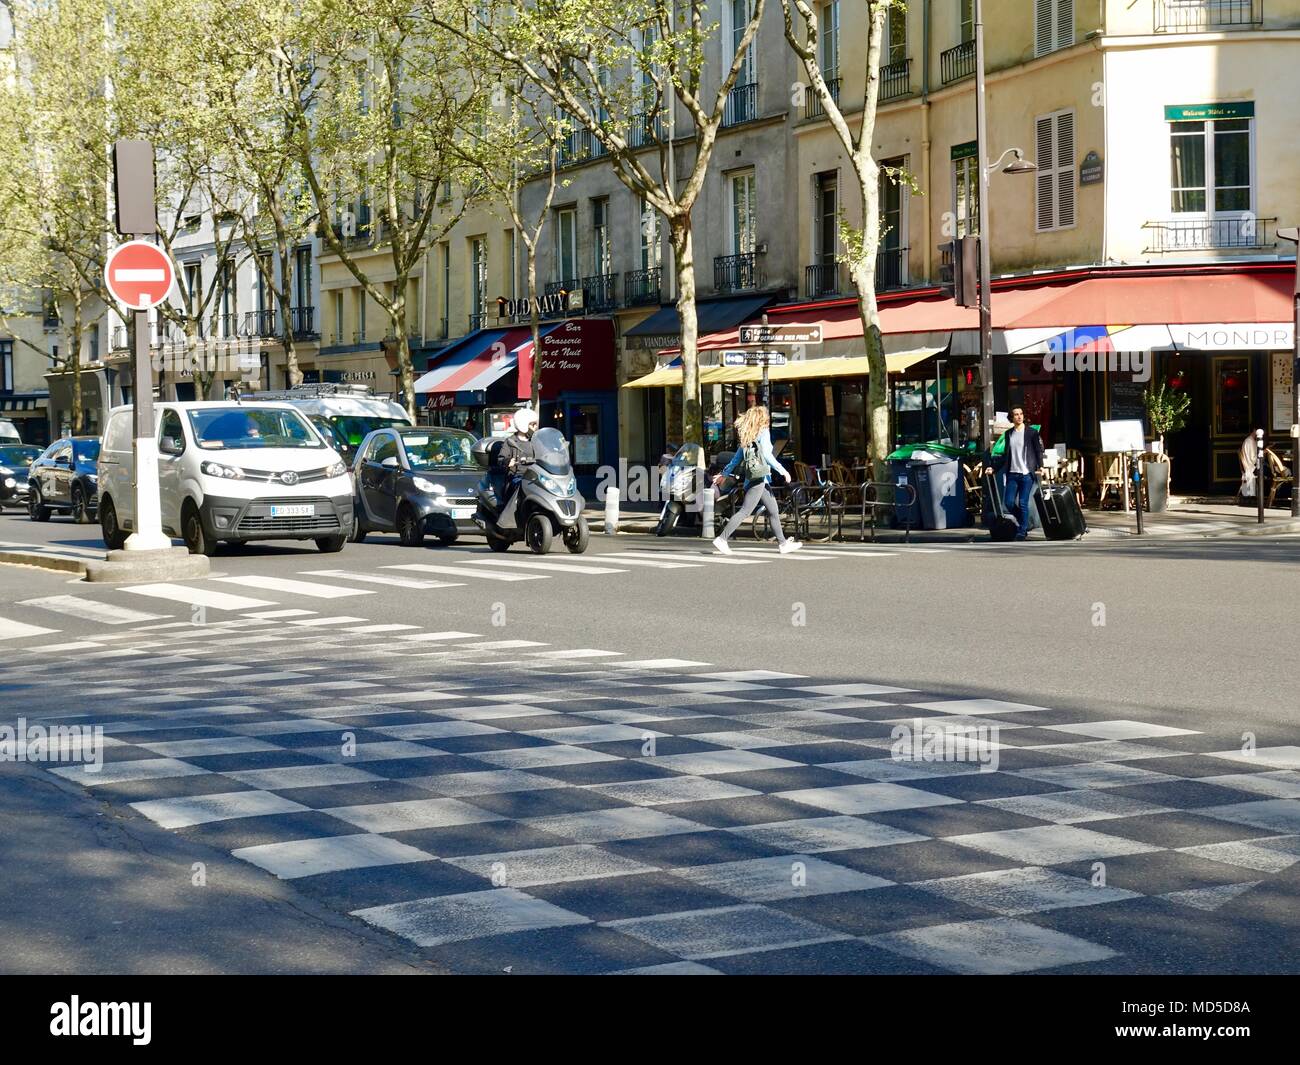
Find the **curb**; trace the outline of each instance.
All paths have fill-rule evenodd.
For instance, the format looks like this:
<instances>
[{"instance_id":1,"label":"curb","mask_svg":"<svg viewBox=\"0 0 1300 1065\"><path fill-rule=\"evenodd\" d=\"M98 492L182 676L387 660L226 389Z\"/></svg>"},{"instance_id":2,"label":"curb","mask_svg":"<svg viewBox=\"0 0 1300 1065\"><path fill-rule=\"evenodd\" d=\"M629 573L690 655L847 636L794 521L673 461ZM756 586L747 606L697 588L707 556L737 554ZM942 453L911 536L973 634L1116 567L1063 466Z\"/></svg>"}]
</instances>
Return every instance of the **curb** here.
<instances>
[{"instance_id":1,"label":"curb","mask_svg":"<svg viewBox=\"0 0 1300 1065\"><path fill-rule=\"evenodd\" d=\"M24 566L78 574L84 577L88 560L71 557L32 552L5 550L0 552L0 564Z\"/></svg>"}]
</instances>

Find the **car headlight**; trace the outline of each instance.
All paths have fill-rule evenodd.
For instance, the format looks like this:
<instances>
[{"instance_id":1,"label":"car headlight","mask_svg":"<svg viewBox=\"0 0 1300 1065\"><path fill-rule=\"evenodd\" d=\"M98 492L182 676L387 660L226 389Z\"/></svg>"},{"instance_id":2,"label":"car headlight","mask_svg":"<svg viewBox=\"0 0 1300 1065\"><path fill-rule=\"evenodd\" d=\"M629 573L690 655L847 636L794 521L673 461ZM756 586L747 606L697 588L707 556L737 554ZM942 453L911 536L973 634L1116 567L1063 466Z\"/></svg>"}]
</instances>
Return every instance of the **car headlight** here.
<instances>
[{"instance_id":1,"label":"car headlight","mask_svg":"<svg viewBox=\"0 0 1300 1065\"><path fill-rule=\"evenodd\" d=\"M6 477L3 482L5 488L11 489L16 487L16 481L11 477Z\"/></svg>"},{"instance_id":2,"label":"car headlight","mask_svg":"<svg viewBox=\"0 0 1300 1065\"><path fill-rule=\"evenodd\" d=\"M97 483L97 474L87 474L86 477L87 481L92 484Z\"/></svg>"},{"instance_id":3,"label":"car headlight","mask_svg":"<svg viewBox=\"0 0 1300 1065\"><path fill-rule=\"evenodd\" d=\"M343 462L339 461L327 469L326 473L327 477L331 478L343 476L347 473L348 466Z\"/></svg>"},{"instance_id":4,"label":"car headlight","mask_svg":"<svg viewBox=\"0 0 1300 1065\"><path fill-rule=\"evenodd\" d=\"M0 466L0 476L13 476L14 471L8 467Z\"/></svg>"},{"instance_id":5,"label":"car headlight","mask_svg":"<svg viewBox=\"0 0 1300 1065\"><path fill-rule=\"evenodd\" d=\"M245 475L243 470L237 467L225 465L211 461L204 461L201 465L201 472L209 476L217 478L243 479Z\"/></svg>"},{"instance_id":6,"label":"car headlight","mask_svg":"<svg viewBox=\"0 0 1300 1065\"><path fill-rule=\"evenodd\" d=\"M421 492L432 494L445 494L445 487L421 477L414 477L412 480L414 487Z\"/></svg>"}]
</instances>

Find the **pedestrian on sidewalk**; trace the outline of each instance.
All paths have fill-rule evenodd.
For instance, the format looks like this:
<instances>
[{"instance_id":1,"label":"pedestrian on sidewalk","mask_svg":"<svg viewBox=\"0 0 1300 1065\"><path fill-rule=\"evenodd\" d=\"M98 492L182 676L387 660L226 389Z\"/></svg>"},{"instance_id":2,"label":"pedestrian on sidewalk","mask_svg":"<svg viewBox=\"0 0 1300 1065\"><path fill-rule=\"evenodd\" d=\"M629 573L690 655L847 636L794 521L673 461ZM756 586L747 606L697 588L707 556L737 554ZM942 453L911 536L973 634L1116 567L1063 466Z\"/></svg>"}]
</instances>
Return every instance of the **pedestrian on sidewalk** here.
<instances>
[{"instance_id":1,"label":"pedestrian on sidewalk","mask_svg":"<svg viewBox=\"0 0 1300 1065\"><path fill-rule=\"evenodd\" d=\"M781 554L787 554L803 546L798 541L786 538L781 527L779 509L770 488L772 469L778 471L789 484L792 476L778 461L773 451L770 433L770 415L767 406L757 405L748 409L736 419L735 425L740 445L726 468L713 479L714 486L718 485L738 467L743 467L745 494L742 504L713 543L719 553L730 554L729 540L741 523L761 505L766 511Z\"/></svg>"},{"instance_id":2,"label":"pedestrian on sidewalk","mask_svg":"<svg viewBox=\"0 0 1300 1065\"><path fill-rule=\"evenodd\" d=\"M1025 423L1024 408L1016 407L1010 411L1012 426L1000 437L1004 445L1000 454L992 457L990 465L994 472L1006 468L1005 506L1016 518L1018 525L1015 541L1026 541L1029 524L1029 508L1037 479L1043 469L1044 447L1039 432Z\"/></svg>"}]
</instances>

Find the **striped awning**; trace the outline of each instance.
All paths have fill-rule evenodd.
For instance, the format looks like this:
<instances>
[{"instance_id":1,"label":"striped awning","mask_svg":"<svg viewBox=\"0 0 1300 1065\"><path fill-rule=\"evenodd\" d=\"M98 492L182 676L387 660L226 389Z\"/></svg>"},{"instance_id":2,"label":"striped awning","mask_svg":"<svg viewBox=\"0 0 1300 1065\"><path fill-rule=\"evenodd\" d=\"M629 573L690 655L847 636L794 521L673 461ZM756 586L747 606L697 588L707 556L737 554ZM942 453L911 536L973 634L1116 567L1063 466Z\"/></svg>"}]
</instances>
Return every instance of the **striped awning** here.
<instances>
[{"instance_id":1,"label":"striped awning","mask_svg":"<svg viewBox=\"0 0 1300 1065\"><path fill-rule=\"evenodd\" d=\"M531 331L527 328L481 330L449 349L432 368L417 380L414 386L416 393L451 392L482 390L516 368L520 348L531 342Z\"/></svg>"},{"instance_id":2,"label":"striped awning","mask_svg":"<svg viewBox=\"0 0 1300 1065\"><path fill-rule=\"evenodd\" d=\"M869 375L868 357L862 356L804 359L769 368L769 380L774 382L807 379L818 379L849 376L864 377ZM711 366L700 369L701 385L736 383L762 380L762 368L757 366L743 366L737 367ZM945 349L928 347L886 355L887 373L900 373ZM682 370L677 366L656 370L643 377L625 384L623 388L641 388L681 386Z\"/></svg>"}]
</instances>

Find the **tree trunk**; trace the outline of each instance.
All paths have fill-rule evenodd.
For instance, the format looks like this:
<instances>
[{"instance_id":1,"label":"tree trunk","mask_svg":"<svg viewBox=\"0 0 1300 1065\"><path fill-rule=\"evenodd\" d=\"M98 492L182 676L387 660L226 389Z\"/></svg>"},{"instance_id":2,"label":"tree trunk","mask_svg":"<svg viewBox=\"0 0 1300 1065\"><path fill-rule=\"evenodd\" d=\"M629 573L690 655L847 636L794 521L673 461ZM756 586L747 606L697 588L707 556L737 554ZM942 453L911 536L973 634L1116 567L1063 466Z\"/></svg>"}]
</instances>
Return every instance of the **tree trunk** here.
<instances>
[{"instance_id":1,"label":"tree trunk","mask_svg":"<svg viewBox=\"0 0 1300 1065\"><path fill-rule=\"evenodd\" d=\"M303 376L298 364L291 302L293 289L292 280L292 258L286 246L282 245L280 249L281 277L281 289L283 297L280 301L282 312L282 342L284 347L286 371L290 388L302 384ZM273 387L269 381L267 387Z\"/></svg>"},{"instance_id":2,"label":"tree trunk","mask_svg":"<svg viewBox=\"0 0 1300 1065\"><path fill-rule=\"evenodd\" d=\"M528 246L526 259L530 322L532 337L532 365L530 399L532 408L540 414L540 385L541 369L540 346L540 318L539 311L535 246Z\"/></svg>"},{"instance_id":3,"label":"tree trunk","mask_svg":"<svg viewBox=\"0 0 1300 1065\"><path fill-rule=\"evenodd\" d=\"M412 422L416 422L416 403L414 385L413 368L407 331L407 310L404 296L400 296L394 305L391 320L397 333L396 342L400 386L404 405ZM401 283L405 288L405 278Z\"/></svg>"},{"instance_id":4,"label":"tree trunk","mask_svg":"<svg viewBox=\"0 0 1300 1065\"><path fill-rule=\"evenodd\" d=\"M879 191L875 165L857 169L863 205L863 230L859 254L849 263L849 271L856 290L869 372L867 414L869 435L868 452L873 469L873 479L881 479L884 462L890 450L887 363L884 353L875 288L875 268L879 242Z\"/></svg>"},{"instance_id":5,"label":"tree trunk","mask_svg":"<svg viewBox=\"0 0 1300 1065\"><path fill-rule=\"evenodd\" d=\"M704 443L700 394L700 379L698 359L698 326L693 252L693 234L690 214L670 220L670 233L678 286L677 306L680 324L683 391L682 396L682 442Z\"/></svg>"},{"instance_id":6,"label":"tree trunk","mask_svg":"<svg viewBox=\"0 0 1300 1065\"><path fill-rule=\"evenodd\" d=\"M83 327L82 302L79 296L74 295L74 311L69 356L71 360L73 381L72 386L73 393L71 422L73 435L80 435L84 415L81 385L81 360L80 355Z\"/></svg>"}]
</instances>

